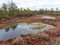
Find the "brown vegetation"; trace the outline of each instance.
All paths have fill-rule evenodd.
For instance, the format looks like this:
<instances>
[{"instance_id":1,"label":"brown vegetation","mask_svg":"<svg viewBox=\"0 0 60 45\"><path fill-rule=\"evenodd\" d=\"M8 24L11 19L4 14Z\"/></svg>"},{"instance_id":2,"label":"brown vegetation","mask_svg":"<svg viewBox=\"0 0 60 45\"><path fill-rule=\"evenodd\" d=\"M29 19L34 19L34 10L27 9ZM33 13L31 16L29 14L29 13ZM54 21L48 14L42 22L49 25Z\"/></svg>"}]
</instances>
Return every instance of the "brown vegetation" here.
<instances>
[{"instance_id":1,"label":"brown vegetation","mask_svg":"<svg viewBox=\"0 0 60 45\"><path fill-rule=\"evenodd\" d=\"M0 45L60 45L60 19L58 17L60 17L60 16L53 16L56 17L56 20L48 20L48 19L42 19L41 16L33 16L33 18L32 17L26 18L26 19L17 19L18 20L8 21L9 23L7 24L7 22L6 23L5 22L1 24L0 24L0 29L2 24L2 27L5 27L7 25L13 24L17 22L29 22L30 23L30 22L37 22L38 21L38 22L43 22L44 23L50 24L55 26L55 28L49 30L47 30L41 33L38 33L38 34L28 34L28 35L21 35L22 38L16 38L11 40L11 39L6 41L0 41ZM5 25L5 26L4 26Z\"/></svg>"}]
</instances>

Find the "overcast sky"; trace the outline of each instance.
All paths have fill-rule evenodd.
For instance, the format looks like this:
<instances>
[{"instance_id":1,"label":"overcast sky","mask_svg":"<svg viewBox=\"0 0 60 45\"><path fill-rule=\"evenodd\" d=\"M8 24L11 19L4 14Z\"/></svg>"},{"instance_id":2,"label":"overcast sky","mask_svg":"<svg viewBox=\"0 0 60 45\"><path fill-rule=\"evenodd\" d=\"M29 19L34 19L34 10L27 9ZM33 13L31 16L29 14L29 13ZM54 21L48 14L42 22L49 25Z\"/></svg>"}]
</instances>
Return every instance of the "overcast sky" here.
<instances>
[{"instance_id":1,"label":"overcast sky","mask_svg":"<svg viewBox=\"0 0 60 45\"><path fill-rule=\"evenodd\" d=\"M26 8L33 9L34 11L34 9L45 8L43 9L47 8L48 9L53 8L54 9L59 8L60 10L60 0L13 0L14 3L15 1L15 3L20 9L21 7ZM1 7L2 3L8 3L12 0L7 1L9 0L2 0L0 1L0 5Z\"/></svg>"}]
</instances>

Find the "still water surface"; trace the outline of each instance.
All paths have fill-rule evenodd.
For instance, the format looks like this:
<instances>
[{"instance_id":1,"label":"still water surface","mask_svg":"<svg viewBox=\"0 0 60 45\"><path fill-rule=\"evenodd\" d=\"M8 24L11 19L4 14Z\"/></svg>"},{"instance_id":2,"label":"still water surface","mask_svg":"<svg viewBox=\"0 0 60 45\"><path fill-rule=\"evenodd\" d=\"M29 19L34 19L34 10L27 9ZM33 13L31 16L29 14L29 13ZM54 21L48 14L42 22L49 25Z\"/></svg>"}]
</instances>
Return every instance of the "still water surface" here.
<instances>
[{"instance_id":1,"label":"still water surface","mask_svg":"<svg viewBox=\"0 0 60 45\"><path fill-rule=\"evenodd\" d=\"M31 34L32 33L36 34L36 33L43 32L43 31L54 27L52 25L48 25L48 24L43 24L44 27L40 29L40 27L39 26L40 26L41 23L40 22L30 23L29 25L28 23L19 23L19 24L11 25L12 26L6 27L6 28L0 29L0 40L6 41L5 40L11 39L11 38L19 37L20 36L20 34ZM35 27L36 28L36 27L39 27L38 29L32 29L32 27ZM39 25L39 26L38 25Z\"/></svg>"}]
</instances>

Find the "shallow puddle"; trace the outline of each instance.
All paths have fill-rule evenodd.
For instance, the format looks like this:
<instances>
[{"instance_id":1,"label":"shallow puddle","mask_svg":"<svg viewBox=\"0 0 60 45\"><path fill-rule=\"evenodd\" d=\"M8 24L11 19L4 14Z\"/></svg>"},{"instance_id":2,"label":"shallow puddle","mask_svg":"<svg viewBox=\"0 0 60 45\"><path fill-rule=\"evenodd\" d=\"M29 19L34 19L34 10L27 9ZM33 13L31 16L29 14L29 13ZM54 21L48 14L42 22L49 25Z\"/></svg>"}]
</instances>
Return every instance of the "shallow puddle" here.
<instances>
[{"instance_id":1,"label":"shallow puddle","mask_svg":"<svg viewBox=\"0 0 60 45\"><path fill-rule=\"evenodd\" d=\"M57 19L55 17L49 16L42 16L42 18L47 19Z\"/></svg>"},{"instance_id":2,"label":"shallow puddle","mask_svg":"<svg viewBox=\"0 0 60 45\"><path fill-rule=\"evenodd\" d=\"M51 28L55 28L51 25L45 24L38 22L34 22L36 23L21 23L10 26L2 29L0 29L0 40L4 40L2 41L7 40L13 38L18 37L22 34L29 34L34 33L35 34L40 32L44 32L43 31Z\"/></svg>"}]
</instances>

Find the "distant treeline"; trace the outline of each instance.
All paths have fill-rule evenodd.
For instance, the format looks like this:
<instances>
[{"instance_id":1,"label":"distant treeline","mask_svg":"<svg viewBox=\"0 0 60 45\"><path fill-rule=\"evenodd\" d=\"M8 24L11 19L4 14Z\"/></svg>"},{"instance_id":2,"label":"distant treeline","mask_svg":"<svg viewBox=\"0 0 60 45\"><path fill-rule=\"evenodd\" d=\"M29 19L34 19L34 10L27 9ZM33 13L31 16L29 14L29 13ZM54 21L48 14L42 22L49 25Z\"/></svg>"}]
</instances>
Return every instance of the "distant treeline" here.
<instances>
[{"instance_id":1,"label":"distant treeline","mask_svg":"<svg viewBox=\"0 0 60 45\"><path fill-rule=\"evenodd\" d=\"M0 20L4 20L13 18L18 17L28 17L38 14L39 15L43 14L52 15L60 15L60 11L57 7L56 10L52 10L54 9L52 7L51 10L45 9L33 10L28 9L30 8L25 9L21 8L19 9L14 2L12 2L8 4L4 3L3 3L1 8L0 9Z\"/></svg>"}]
</instances>

